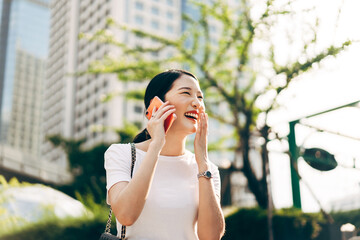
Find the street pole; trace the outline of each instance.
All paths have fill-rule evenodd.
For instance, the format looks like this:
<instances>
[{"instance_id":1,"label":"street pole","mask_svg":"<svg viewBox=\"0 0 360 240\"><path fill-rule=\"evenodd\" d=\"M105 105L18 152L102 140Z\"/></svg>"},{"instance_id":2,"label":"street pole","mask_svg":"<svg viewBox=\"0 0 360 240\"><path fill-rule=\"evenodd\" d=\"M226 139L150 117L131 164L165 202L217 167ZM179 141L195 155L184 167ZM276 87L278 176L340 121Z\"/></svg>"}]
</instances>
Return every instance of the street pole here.
<instances>
[{"instance_id":1,"label":"street pole","mask_svg":"<svg viewBox=\"0 0 360 240\"><path fill-rule=\"evenodd\" d=\"M299 156L299 150L296 143L295 134L295 125L300 121L296 120L289 123L289 133L288 138L290 157L290 164L291 180L292 188L293 206L296 208L301 209L301 205L300 188L299 179L297 169L298 171L298 165L297 160Z\"/></svg>"},{"instance_id":2,"label":"street pole","mask_svg":"<svg viewBox=\"0 0 360 240\"><path fill-rule=\"evenodd\" d=\"M295 133L295 125L300 122L301 119L311 118L320 115L340 109L347 107L360 107L360 100L358 100L353 102L333 108L324 111L309 115L293 121L289 122L289 132L288 139L289 147L290 161L291 181L292 187L293 207L301 209L301 204L300 189L298 171L298 165L297 161L299 156L299 148L297 147Z\"/></svg>"}]
</instances>

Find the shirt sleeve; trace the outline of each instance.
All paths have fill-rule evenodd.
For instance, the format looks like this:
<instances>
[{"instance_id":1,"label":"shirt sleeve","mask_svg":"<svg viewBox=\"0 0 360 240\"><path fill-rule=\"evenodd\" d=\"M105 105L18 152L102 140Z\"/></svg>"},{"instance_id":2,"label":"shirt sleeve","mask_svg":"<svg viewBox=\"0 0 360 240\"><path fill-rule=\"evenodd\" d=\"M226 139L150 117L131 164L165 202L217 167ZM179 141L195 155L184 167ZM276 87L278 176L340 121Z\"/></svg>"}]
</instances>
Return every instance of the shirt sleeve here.
<instances>
[{"instance_id":1,"label":"shirt sleeve","mask_svg":"<svg viewBox=\"0 0 360 240\"><path fill-rule=\"evenodd\" d=\"M123 181L129 182L131 178L130 174L131 168L131 150L129 144L112 144L106 151L104 155L104 166L106 171L107 193L112 186L117 183ZM108 193L106 197L108 200Z\"/></svg>"},{"instance_id":2,"label":"shirt sleeve","mask_svg":"<svg viewBox=\"0 0 360 240\"><path fill-rule=\"evenodd\" d=\"M213 176L213 184L215 193L219 198L220 200L221 194L221 181L219 172L218 168L215 164L211 163L210 166L211 171Z\"/></svg>"}]
</instances>

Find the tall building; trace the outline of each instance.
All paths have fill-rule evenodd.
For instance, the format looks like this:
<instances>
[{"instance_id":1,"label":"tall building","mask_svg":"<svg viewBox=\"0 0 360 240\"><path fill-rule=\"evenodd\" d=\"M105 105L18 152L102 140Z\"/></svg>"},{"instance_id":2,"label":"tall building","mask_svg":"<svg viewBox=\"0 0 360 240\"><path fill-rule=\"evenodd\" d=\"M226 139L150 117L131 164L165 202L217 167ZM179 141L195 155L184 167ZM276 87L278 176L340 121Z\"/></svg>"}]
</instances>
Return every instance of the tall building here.
<instances>
[{"instance_id":1,"label":"tall building","mask_svg":"<svg viewBox=\"0 0 360 240\"><path fill-rule=\"evenodd\" d=\"M145 122L143 102L128 101L121 96L115 98L108 102L100 101L106 94L114 92L125 92L131 89L139 87L139 83L130 82L126 83L119 82L115 74L101 75L87 75L77 76L73 73L84 72L92 61L103 59L107 55L119 58L125 58L116 47L86 40L78 37L80 33L93 33L106 27L107 18L111 18L118 22L124 23L168 37L177 37L181 32L181 14L179 10L182 2L178 0L152 0L120 1L116 0L98 1L91 0L77 1L58 0L51 2L51 22L50 43L47 76L45 87L44 118L44 130L42 152L43 157L49 161L56 163L62 170L67 168L66 156L62 149L53 147L51 143L46 140L46 136L58 134L66 138L85 139L84 147L90 147L102 142L113 142L118 141L118 135L113 131L96 131L100 126L121 128L125 120L132 122ZM129 33L116 33L116 38L131 46L152 44L151 40L145 40ZM168 51L160 54L170 54Z\"/></svg>"},{"instance_id":2,"label":"tall building","mask_svg":"<svg viewBox=\"0 0 360 240\"><path fill-rule=\"evenodd\" d=\"M1 149L0 174L13 174L18 173L44 180L42 175L53 175L50 173L44 173L51 169L44 165L40 157L40 144L42 113L42 100L43 84L45 76L46 59L48 54L48 45L50 14L49 0L0 0L0 7L1 11L0 58L0 136Z\"/></svg>"},{"instance_id":3,"label":"tall building","mask_svg":"<svg viewBox=\"0 0 360 240\"><path fill-rule=\"evenodd\" d=\"M354 191L353 193L341 198L333 200L328 202L326 207L328 211L340 212L341 211L348 211L360 209L360 192L358 189L354 189ZM360 187L360 182L359 185Z\"/></svg>"}]
</instances>

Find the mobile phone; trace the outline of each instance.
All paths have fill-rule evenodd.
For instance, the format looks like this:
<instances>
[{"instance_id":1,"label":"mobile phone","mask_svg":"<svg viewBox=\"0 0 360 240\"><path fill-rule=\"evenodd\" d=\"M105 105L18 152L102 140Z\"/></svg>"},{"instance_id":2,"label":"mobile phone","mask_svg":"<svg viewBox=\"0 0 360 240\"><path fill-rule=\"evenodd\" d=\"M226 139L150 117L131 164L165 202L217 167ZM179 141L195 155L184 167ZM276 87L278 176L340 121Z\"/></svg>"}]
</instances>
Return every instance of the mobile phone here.
<instances>
[{"instance_id":1,"label":"mobile phone","mask_svg":"<svg viewBox=\"0 0 360 240\"><path fill-rule=\"evenodd\" d=\"M161 105L164 104L162 100L159 97L155 96L151 101L149 106L146 112L146 116L149 120L151 118L154 107L156 106L157 111ZM174 114L171 114L170 116L166 118L164 122L164 127L166 133L171 126L175 119L174 118Z\"/></svg>"}]
</instances>

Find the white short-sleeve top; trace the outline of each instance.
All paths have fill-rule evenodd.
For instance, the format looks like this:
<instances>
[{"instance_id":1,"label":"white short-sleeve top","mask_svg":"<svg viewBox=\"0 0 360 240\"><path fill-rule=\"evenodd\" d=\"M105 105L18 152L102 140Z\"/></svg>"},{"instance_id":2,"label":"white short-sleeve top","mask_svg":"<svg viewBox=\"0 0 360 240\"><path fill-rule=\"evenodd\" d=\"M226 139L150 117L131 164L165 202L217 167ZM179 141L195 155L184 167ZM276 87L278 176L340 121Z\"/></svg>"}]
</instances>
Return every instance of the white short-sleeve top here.
<instances>
[{"instance_id":1,"label":"white short-sleeve top","mask_svg":"<svg viewBox=\"0 0 360 240\"><path fill-rule=\"evenodd\" d=\"M178 156L159 156L152 184L151 183L149 194L142 211L140 215L134 224L126 228L126 238L130 240L189 240L198 239L196 231L197 214L199 198L199 189L197 176L198 169L194 154L187 150L184 155ZM105 164L107 183L107 192L116 183L122 181L130 182L131 160L131 144L112 144L105 153ZM220 196L220 178L218 169L215 164L210 163L210 170L213 175L212 181L216 196ZM140 149L136 149L136 161L134 167L134 175L141 164L146 153ZM117 221L118 236L120 236L121 228L121 224Z\"/></svg>"}]
</instances>

